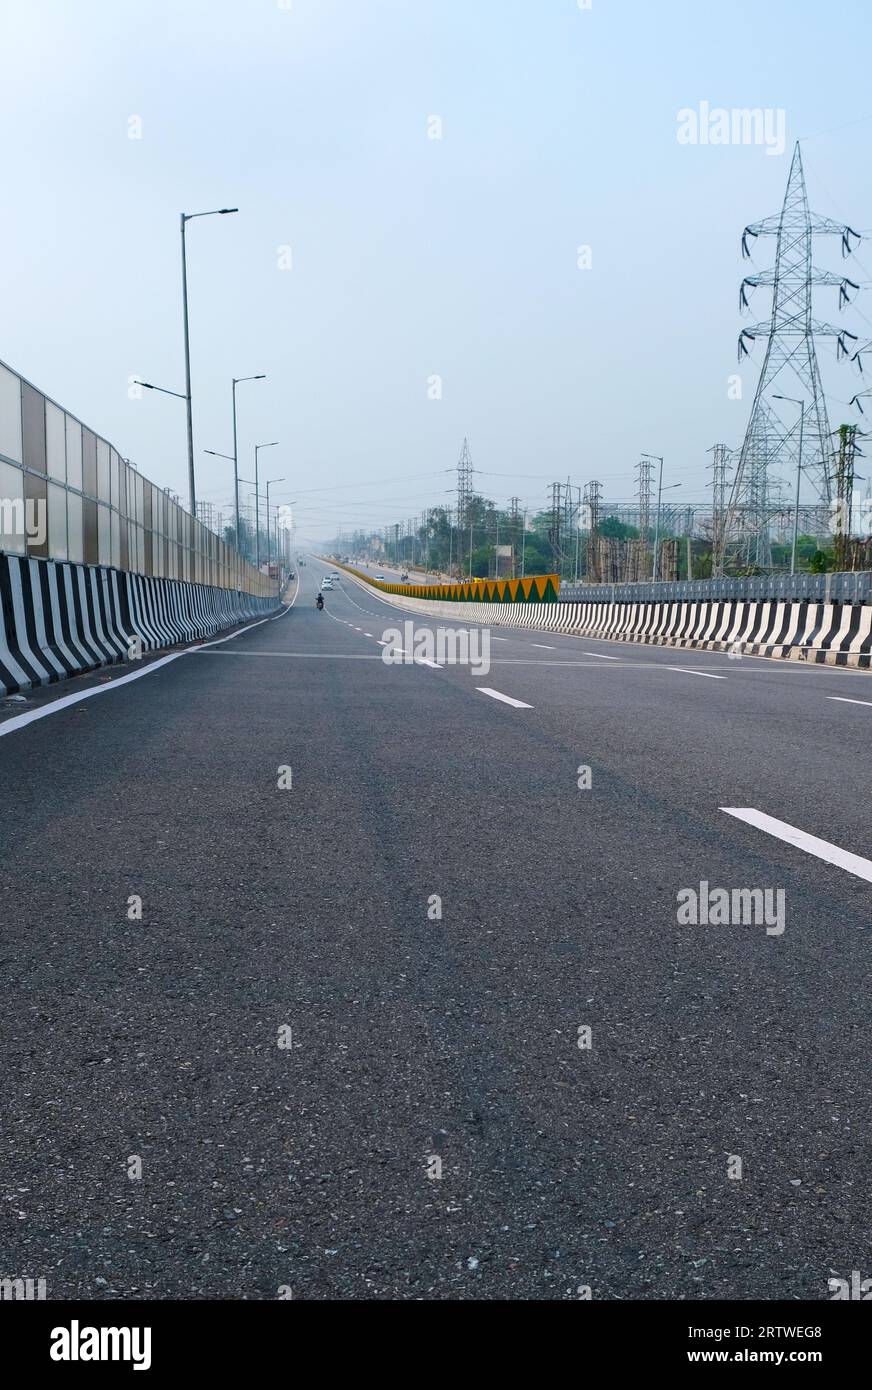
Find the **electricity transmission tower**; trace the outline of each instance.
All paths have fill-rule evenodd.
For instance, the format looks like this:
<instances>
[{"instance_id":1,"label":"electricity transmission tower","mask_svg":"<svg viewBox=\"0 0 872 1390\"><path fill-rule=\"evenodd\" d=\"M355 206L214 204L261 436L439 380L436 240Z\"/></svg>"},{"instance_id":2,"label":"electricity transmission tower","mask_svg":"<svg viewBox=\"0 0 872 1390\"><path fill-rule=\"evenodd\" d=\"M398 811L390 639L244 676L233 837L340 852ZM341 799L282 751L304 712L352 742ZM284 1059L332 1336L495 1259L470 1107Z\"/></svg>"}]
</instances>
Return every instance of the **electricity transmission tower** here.
<instances>
[{"instance_id":1,"label":"electricity transmission tower","mask_svg":"<svg viewBox=\"0 0 872 1390\"><path fill-rule=\"evenodd\" d=\"M858 426L844 423L838 430L839 443L835 472L836 495L834 509L834 557L836 571L842 571L848 568L853 517L852 513L855 482L855 463L858 452Z\"/></svg>"},{"instance_id":2,"label":"electricity transmission tower","mask_svg":"<svg viewBox=\"0 0 872 1390\"><path fill-rule=\"evenodd\" d=\"M582 513L588 530L587 555L586 569L588 582L597 582L599 578L599 558L597 550L600 516L602 487L600 482L593 480L584 485Z\"/></svg>"},{"instance_id":3,"label":"electricity transmission tower","mask_svg":"<svg viewBox=\"0 0 872 1390\"><path fill-rule=\"evenodd\" d=\"M519 497L513 496L510 500L510 520L512 555L512 579L516 573L516 561L519 549L519 539L522 523Z\"/></svg>"},{"instance_id":4,"label":"electricity transmission tower","mask_svg":"<svg viewBox=\"0 0 872 1390\"><path fill-rule=\"evenodd\" d=\"M817 337L835 337L838 358L850 350L846 339L857 336L813 318L813 286L838 287L840 308L850 301L849 291L860 288L851 280L814 267L812 257L814 236L839 235L843 258L852 252L851 238L861 239L850 227L809 211L800 148L798 142L794 150L782 212L745 227L742 238L743 257L750 258L749 239L768 235L776 238L775 266L744 278L740 290L740 308L748 308L748 291L764 285L772 290L771 319L742 330L739 339L739 361L750 353L749 343L766 336L767 346L743 444L738 456L715 573L723 574L726 550L737 530L744 532L744 548L754 563L769 563L768 476L770 469L796 467L800 431L797 411L792 411L786 425L772 402L781 396L800 400L804 430L802 470L819 502L830 503L833 467L829 425L815 348Z\"/></svg>"},{"instance_id":5,"label":"electricity transmission tower","mask_svg":"<svg viewBox=\"0 0 872 1390\"><path fill-rule=\"evenodd\" d=\"M472 510L471 506L473 493L472 482L473 468L467 438L464 438L462 451L457 467L457 506L458 528L458 555L461 577L463 573L463 542L468 530L469 533L469 563L468 574L472 576Z\"/></svg>"},{"instance_id":6,"label":"electricity transmission tower","mask_svg":"<svg viewBox=\"0 0 872 1390\"><path fill-rule=\"evenodd\" d=\"M562 498L563 484L556 482L551 485L551 511L548 536L552 554L552 562L555 573L561 574L563 557L561 537L561 526L563 518L563 502Z\"/></svg>"},{"instance_id":7,"label":"electricity transmission tower","mask_svg":"<svg viewBox=\"0 0 872 1390\"><path fill-rule=\"evenodd\" d=\"M637 466L638 479L639 523L640 538L645 545L649 539L650 525L650 519L653 491L653 460L643 457Z\"/></svg>"},{"instance_id":8,"label":"electricity transmission tower","mask_svg":"<svg viewBox=\"0 0 872 1390\"><path fill-rule=\"evenodd\" d=\"M726 444L716 444L710 451L713 455L713 461L711 465L713 498L712 513L712 547L713 569L716 565L717 559L722 556L726 515L726 502L727 476L730 466L730 452Z\"/></svg>"},{"instance_id":9,"label":"electricity transmission tower","mask_svg":"<svg viewBox=\"0 0 872 1390\"><path fill-rule=\"evenodd\" d=\"M585 519L588 523L588 528L592 535L598 531L600 519L602 484L598 481L591 481L585 485L583 503Z\"/></svg>"}]
</instances>

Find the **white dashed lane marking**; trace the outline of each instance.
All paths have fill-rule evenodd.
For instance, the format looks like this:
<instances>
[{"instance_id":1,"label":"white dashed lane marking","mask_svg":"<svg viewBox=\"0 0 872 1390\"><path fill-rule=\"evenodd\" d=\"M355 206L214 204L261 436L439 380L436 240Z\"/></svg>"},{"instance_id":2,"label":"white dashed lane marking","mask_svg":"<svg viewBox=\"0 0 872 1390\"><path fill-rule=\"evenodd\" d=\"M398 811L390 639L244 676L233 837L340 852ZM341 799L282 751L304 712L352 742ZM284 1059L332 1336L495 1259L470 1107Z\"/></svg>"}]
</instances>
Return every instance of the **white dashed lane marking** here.
<instances>
[{"instance_id":1,"label":"white dashed lane marking","mask_svg":"<svg viewBox=\"0 0 872 1390\"><path fill-rule=\"evenodd\" d=\"M529 709L533 708L531 705L508 696L491 688L483 687L476 687L479 691L498 701L503 702L515 708L522 709Z\"/></svg>"},{"instance_id":2,"label":"white dashed lane marking","mask_svg":"<svg viewBox=\"0 0 872 1390\"><path fill-rule=\"evenodd\" d=\"M795 846L805 852L834 865L859 878L872 883L872 861L857 855L753 808L722 808L725 813L770 835Z\"/></svg>"},{"instance_id":3,"label":"white dashed lane marking","mask_svg":"<svg viewBox=\"0 0 872 1390\"><path fill-rule=\"evenodd\" d=\"M678 668L670 666L664 668L670 671L699 676L711 679L725 680L727 677L688 668Z\"/></svg>"}]
</instances>

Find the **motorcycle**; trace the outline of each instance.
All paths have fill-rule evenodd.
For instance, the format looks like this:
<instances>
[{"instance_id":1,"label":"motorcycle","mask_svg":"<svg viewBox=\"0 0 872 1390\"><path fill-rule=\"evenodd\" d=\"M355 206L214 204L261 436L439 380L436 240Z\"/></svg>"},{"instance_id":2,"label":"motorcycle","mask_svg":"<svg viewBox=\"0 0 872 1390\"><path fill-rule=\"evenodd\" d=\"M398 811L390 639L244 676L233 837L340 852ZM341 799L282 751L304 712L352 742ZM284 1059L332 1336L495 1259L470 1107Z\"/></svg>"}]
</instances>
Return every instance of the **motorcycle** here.
<instances>
[{"instance_id":1,"label":"motorcycle","mask_svg":"<svg viewBox=\"0 0 872 1390\"><path fill-rule=\"evenodd\" d=\"M316 606L319 611L323 610L324 606L324 601L323 597L320 593L316 599Z\"/></svg>"}]
</instances>

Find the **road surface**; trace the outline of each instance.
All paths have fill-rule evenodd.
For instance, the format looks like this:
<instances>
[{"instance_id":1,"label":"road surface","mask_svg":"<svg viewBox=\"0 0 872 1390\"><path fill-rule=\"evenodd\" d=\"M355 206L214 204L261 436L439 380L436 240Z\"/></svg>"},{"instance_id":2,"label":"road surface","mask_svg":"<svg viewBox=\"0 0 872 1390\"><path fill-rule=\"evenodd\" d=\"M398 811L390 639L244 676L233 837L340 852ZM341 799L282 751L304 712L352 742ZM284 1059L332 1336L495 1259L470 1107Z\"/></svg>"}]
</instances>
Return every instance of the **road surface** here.
<instances>
[{"instance_id":1,"label":"road surface","mask_svg":"<svg viewBox=\"0 0 872 1390\"><path fill-rule=\"evenodd\" d=\"M872 682L865 673L494 628L490 672L478 677L462 666L385 665L380 640L410 617L344 577L319 614L313 600L326 565L309 560L296 605L224 642L94 675L0 708L0 760L7 797L3 851L2 1274L47 1278L50 1298L294 1298L457 1299L601 1299L826 1298L828 1277L868 1269L870 883L859 875L871 849L864 777L872 728ZM701 885L784 890L785 928L678 924L677 894ZM749 808L836 847L835 863L724 811ZM57 699L90 689L95 696L56 709Z\"/></svg>"}]
</instances>

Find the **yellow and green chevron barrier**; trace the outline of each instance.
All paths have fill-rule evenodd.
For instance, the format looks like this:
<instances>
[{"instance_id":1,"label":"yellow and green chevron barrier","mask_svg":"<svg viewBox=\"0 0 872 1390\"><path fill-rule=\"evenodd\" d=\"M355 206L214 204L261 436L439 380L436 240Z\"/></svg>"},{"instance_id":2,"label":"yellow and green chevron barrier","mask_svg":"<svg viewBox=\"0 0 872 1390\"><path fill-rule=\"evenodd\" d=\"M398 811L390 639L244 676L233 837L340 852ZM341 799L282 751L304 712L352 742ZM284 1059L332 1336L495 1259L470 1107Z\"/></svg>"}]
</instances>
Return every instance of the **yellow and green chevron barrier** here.
<instances>
[{"instance_id":1,"label":"yellow and green chevron barrier","mask_svg":"<svg viewBox=\"0 0 872 1390\"><path fill-rule=\"evenodd\" d=\"M381 592L446 602L536 603L553 602L558 599L560 580L557 574L530 577L522 579L482 580L451 584L392 584L376 580L351 566L341 565L347 570Z\"/></svg>"}]
</instances>

